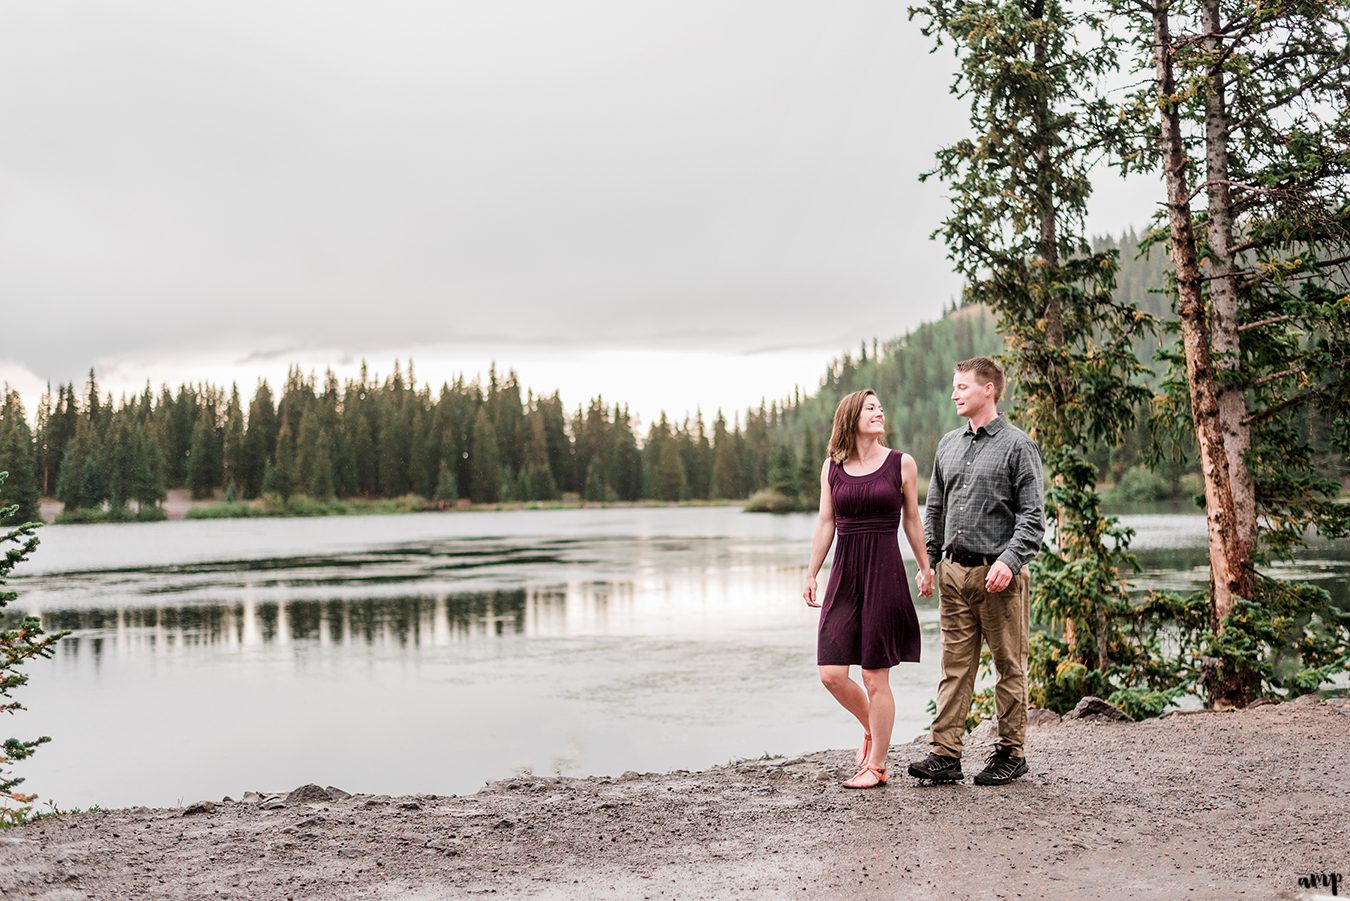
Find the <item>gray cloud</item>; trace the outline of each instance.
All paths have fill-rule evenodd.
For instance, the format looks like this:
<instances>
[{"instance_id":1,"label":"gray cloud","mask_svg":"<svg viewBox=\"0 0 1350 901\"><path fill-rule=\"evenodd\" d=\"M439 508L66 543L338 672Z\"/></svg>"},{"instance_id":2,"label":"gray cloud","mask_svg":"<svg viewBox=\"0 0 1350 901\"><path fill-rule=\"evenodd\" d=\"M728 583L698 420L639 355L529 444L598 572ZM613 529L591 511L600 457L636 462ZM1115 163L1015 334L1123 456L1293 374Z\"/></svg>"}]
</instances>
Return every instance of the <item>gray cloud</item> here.
<instances>
[{"instance_id":1,"label":"gray cloud","mask_svg":"<svg viewBox=\"0 0 1350 901\"><path fill-rule=\"evenodd\" d=\"M915 181L938 147L960 132L962 110L946 90L951 57L931 54L901 5L890 2L544 0L492 2L88 3L8 4L0 14L0 295L15 336L5 352L44 378L66 379L101 357L149 358L166 348L233 349L241 360L267 360L303 348L331 348L347 356L438 346L493 348L542 343L694 349L736 353L778 348L853 346L863 336L889 336L935 315L959 288L940 247L926 239L944 212L940 186Z\"/></svg>"}]
</instances>

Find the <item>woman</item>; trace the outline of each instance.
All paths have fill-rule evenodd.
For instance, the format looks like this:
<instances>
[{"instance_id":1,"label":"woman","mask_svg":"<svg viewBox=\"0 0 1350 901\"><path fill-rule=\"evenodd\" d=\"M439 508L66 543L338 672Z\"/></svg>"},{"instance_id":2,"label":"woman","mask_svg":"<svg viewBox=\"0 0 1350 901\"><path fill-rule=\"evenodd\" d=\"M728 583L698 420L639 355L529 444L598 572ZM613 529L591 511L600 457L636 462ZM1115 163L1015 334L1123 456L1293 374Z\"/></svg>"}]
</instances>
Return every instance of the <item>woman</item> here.
<instances>
[{"instance_id":1,"label":"woman","mask_svg":"<svg viewBox=\"0 0 1350 901\"><path fill-rule=\"evenodd\" d=\"M822 683L864 728L863 742L856 756L858 774L842 784L849 788L871 788L886 784L886 762L894 721L894 703L889 684L890 668L900 662L918 662L920 654L919 628L897 539L901 523L922 573L931 574L917 502L917 466L912 457L884 446L885 417L875 393L869 389L851 393L841 400L835 412L828 459L822 465L820 505L803 597L807 604L818 608L816 577L837 531L839 538L822 609L818 637L818 664ZM860 665L865 689L849 678L849 666Z\"/></svg>"}]
</instances>

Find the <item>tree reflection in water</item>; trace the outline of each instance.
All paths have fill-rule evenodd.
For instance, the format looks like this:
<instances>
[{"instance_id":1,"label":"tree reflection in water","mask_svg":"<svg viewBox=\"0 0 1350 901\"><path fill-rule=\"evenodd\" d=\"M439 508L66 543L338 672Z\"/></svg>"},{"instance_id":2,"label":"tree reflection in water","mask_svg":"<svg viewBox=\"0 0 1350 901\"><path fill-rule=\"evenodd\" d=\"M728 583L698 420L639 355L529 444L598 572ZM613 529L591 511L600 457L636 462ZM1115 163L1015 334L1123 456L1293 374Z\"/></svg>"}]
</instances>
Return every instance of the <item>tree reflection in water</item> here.
<instances>
[{"instance_id":1,"label":"tree reflection in water","mask_svg":"<svg viewBox=\"0 0 1350 901\"><path fill-rule=\"evenodd\" d=\"M564 590L517 589L466 594L345 599L242 602L231 604L46 611L43 616L48 628L72 630L65 644L64 655L100 657L108 646L130 654L189 647L222 648L311 643L325 648L361 645L418 649L473 639L525 633L530 622L535 634L553 632L562 620L566 597Z\"/></svg>"}]
</instances>

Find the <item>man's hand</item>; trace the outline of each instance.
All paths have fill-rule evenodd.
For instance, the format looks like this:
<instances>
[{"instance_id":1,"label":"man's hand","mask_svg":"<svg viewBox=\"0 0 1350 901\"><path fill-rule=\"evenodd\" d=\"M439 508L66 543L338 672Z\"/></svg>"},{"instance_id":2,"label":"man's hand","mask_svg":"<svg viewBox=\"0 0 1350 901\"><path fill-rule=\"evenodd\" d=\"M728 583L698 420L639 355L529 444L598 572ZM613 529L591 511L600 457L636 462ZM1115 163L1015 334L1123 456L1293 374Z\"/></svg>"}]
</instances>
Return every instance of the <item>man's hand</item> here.
<instances>
[{"instance_id":1,"label":"man's hand","mask_svg":"<svg viewBox=\"0 0 1350 901\"><path fill-rule=\"evenodd\" d=\"M821 605L817 598L816 576L809 576L806 581L802 594L802 596L809 607L820 607Z\"/></svg>"},{"instance_id":2,"label":"man's hand","mask_svg":"<svg viewBox=\"0 0 1350 901\"><path fill-rule=\"evenodd\" d=\"M1010 568L1003 561L996 561L989 569L986 578L986 591L990 593L997 593L1006 589L1014 577Z\"/></svg>"},{"instance_id":3,"label":"man's hand","mask_svg":"<svg viewBox=\"0 0 1350 901\"><path fill-rule=\"evenodd\" d=\"M920 595L924 597L928 597L932 596L935 585L935 574L932 566L920 571L916 577L916 582Z\"/></svg>"}]
</instances>

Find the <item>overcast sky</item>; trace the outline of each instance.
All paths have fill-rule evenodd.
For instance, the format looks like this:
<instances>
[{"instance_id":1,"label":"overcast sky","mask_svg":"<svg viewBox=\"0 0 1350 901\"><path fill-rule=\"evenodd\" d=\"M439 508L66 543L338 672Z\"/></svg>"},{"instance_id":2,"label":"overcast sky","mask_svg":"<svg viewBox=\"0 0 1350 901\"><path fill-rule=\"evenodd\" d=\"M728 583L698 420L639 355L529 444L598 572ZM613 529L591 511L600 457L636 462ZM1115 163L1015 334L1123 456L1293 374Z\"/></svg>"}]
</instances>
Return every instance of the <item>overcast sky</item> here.
<instances>
[{"instance_id":1,"label":"overcast sky","mask_svg":"<svg viewBox=\"0 0 1350 901\"><path fill-rule=\"evenodd\" d=\"M363 356L382 374L411 355L423 381L482 371L494 358L539 391L560 389L573 407L597 391L640 411L734 408L815 385L828 358L868 337L892 337L936 316L960 289L939 245L927 239L944 212L941 186L916 182L937 148L962 133L963 109L947 92L952 58L935 55L895 0L539 0L128 2L31 1L0 6L0 377L34 398L45 382L80 381L91 365L114 392L159 381L279 379L289 362L349 374ZM1105 177L1091 226L1113 232L1145 222L1150 209Z\"/></svg>"}]
</instances>

